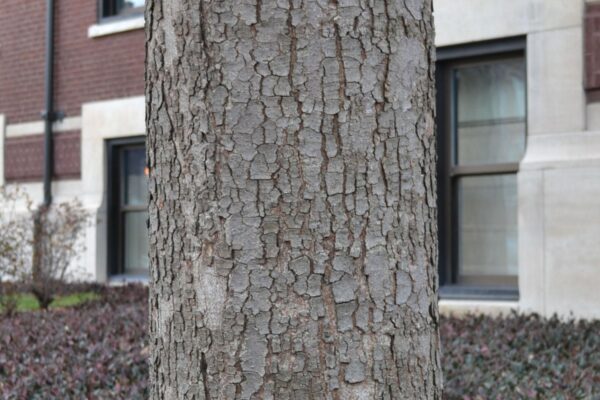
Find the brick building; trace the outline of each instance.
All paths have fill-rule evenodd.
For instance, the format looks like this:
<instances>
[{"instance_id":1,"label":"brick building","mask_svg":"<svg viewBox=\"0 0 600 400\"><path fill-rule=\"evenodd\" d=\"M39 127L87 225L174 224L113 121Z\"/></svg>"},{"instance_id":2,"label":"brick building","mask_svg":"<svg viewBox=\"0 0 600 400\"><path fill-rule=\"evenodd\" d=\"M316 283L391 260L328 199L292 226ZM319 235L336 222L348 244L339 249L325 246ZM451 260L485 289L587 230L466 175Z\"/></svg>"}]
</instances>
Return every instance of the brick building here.
<instances>
[{"instance_id":1,"label":"brick building","mask_svg":"<svg viewBox=\"0 0 600 400\"><path fill-rule=\"evenodd\" d=\"M99 225L89 231L86 239L87 249L84 260L88 273L101 280L127 272L137 274L147 268L146 243L143 239L145 222L143 181L144 165L144 61L143 0L111 1L55 1L54 54L54 109L65 114L63 118L54 124L54 200L59 202L77 196L89 210L98 215ZM0 183L20 182L38 203L42 201L41 182L43 174L44 125L39 114L45 109L44 94L46 8L44 2L29 0L5 0L0 3L0 145L2 161L0 165ZM114 161L107 165L108 155ZM126 190L109 190L122 187ZM111 247L106 243L118 243Z\"/></svg>"},{"instance_id":2,"label":"brick building","mask_svg":"<svg viewBox=\"0 0 600 400\"><path fill-rule=\"evenodd\" d=\"M581 317L600 317L600 183L600 1L571 0L434 0L438 53L438 104L440 215L440 268L442 308L496 310L515 308L547 314L572 312ZM144 276L147 266L145 223L144 102L144 63L143 0L56 1L55 12L54 108L64 113L64 118L54 124L54 201L79 197L100 222L87 232L84 262L90 273L99 281ZM42 200L43 151L44 69L45 7L37 0L3 0L0 4L0 183L20 182L37 202Z\"/></svg>"}]
</instances>

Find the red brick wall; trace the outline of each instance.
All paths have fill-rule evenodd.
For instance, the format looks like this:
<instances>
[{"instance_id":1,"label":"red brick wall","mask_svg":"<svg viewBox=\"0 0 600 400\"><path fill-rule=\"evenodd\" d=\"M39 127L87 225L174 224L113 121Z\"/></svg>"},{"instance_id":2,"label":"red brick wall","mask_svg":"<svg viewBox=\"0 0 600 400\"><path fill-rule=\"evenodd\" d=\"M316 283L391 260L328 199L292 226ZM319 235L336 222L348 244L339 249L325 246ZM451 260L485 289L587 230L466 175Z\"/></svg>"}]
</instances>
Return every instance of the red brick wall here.
<instances>
[{"instance_id":1,"label":"red brick wall","mask_svg":"<svg viewBox=\"0 0 600 400\"><path fill-rule=\"evenodd\" d=\"M143 94L144 76L144 34L142 29L93 39L87 36L88 27L97 22L97 0L61 0L56 2L55 59L55 107L69 116L81 115L81 103ZM8 124L40 120L40 111L44 108L44 60L45 2L38 0L0 0L0 113L6 114Z\"/></svg>"},{"instance_id":2,"label":"red brick wall","mask_svg":"<svg viewBox=\"0 0 600 400\"><path fill-rule=\"evenodd\" d=\"M97 21L97 0L58 0L56 10L56 77L56 108L70 115L79 115L81 103L144 94L144 65L145 51L143 30L139 30L95 38L87 38L88 27Z\"/></svg>"},{"instance_id":3,"label":"red brick wall","mask_svg":"<svg viewBox=\"0 0 600 400\"><path fill-rule=\"evenodd\" d=\"M38 0L0 0L0 114L7 114L8 123L12 123L39 119L40 112L44 107L44 40L45 2Z\"/></svg>"},{"instance_id":4,"label":"red brick wall","mask_svg":"<svg viewBox=\"0 0 600 400\"><path fill-rule=\"evenodd\" d=\"M5 146L5 178L7 182L22 181L30 181L41 180L43 176L44 142L44 138L43 134L26 136L7 139ZM67 132L56 133L54 137L54 177L58 179L75 179L80 177L80 149L81 143L79 131Z\"/></svg>"},{"instance_id":5,"label":"red brick wall","mask_svg":"<svg viewBox=\"0 0 600 400\"><path fill-rule=\"evenodd\" d=\"M588 91L588 98L592 101L600 101L600 2L589 3L586 8L585 25L585 84Z\"/></svg>"}]
</instances>

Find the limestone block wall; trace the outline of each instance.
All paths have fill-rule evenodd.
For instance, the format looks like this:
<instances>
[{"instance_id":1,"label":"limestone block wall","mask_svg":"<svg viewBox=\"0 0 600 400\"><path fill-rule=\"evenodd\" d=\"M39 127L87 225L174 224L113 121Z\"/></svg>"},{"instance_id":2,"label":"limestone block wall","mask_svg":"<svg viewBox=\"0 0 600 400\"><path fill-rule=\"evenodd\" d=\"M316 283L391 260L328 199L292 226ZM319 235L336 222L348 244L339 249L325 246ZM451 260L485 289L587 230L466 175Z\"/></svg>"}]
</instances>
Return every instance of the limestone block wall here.
<instances>
[{"instance_id":1,"label":"limestone block wall","mask_svg":"<svg viewBox=\"0 0 600 400\"><path fill-rule=\"evenodd\" d=\"M437 46L453 45L518 36L527 37L528 121L527 149L518 173L519 260L519 309L549 315L556 313L565 316L572 314L579 317L600 317L600 191L600 104L587 99L584 83L584 18L586 0L434 0Z\"/></svg>"}]
</instances>

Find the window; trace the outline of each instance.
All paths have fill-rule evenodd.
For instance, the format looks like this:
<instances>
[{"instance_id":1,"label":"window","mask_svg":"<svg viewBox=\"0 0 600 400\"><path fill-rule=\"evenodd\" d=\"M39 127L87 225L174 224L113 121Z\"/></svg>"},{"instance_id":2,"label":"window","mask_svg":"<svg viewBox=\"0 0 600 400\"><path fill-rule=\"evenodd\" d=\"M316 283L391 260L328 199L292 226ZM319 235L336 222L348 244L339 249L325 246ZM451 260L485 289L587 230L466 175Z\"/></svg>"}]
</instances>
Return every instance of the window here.
<instances>
[{"instance_id":1,"label":"window","mask_svg":"<svg viewBox=\"0 0 600 400\"><path fill-rule=\"evenodd\" d=\"M144 10L145 0L101 0L101 14L103 18L112 17L123 17L142 14Z\"/></svg>"},{"instance_id":2,"label":"window","mask_svg":"<svg viewBox=\"0 0 600 400\"><path fill-rule=\"evenodd\" d=\"M473 45L462 48L456 47L438 50L438 123L440 227L440 279L442 296L514 298L517 294L518 255L517 204L517 179L518 164L525 151L526 135L526 69L523 40L512 39L508 41Z\"/></svg>"},{"instance_id":3,"label":"window","mask_svg":"<svg viewBox=\"0 0 600 400\"><path fill-rule=\"evenodd\" d=\"M147 171L145 159L145 147L143 138L135 138L131 139L121 139L108 142L109 188L108 192L109 206L109 232L108 237L111 275L147 276L149 267L148 252L147 209L148 196L147 191Z\"/></svg>"}]
</instances>

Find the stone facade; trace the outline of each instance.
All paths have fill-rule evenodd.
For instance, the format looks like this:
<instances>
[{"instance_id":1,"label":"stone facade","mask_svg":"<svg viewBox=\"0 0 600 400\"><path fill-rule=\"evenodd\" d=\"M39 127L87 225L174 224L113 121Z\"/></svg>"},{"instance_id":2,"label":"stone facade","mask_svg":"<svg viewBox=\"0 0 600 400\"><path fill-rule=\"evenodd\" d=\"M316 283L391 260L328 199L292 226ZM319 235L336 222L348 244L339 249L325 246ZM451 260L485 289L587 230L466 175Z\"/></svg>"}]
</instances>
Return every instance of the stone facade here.
<instances>
[{"instance_id":1,"label":"stone facade","mask_svg":"<svg viewBox=\"0 0 600 400\"><path fill-rule=\"evenodd\" d=\"M586 98L584 74L584 18L586 9L597 7L599 3L580 0L480 0L434 0L437 42L438 47L520 36L526 37L528 118L526 154L520 163L518 175L519 301L504 303L505 310L512 308L549 315L556 313L565 316L572 314L579 317L600 317L600 168L600 104ZM448 302L448 307L441 305L442 311L461 310L461 302ZM588 43L588 54L594 50L598 58L599 50Z\"/></svg>"}]
</instances>

